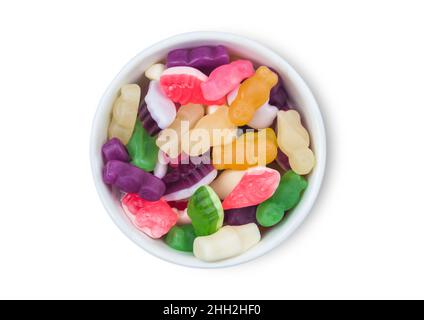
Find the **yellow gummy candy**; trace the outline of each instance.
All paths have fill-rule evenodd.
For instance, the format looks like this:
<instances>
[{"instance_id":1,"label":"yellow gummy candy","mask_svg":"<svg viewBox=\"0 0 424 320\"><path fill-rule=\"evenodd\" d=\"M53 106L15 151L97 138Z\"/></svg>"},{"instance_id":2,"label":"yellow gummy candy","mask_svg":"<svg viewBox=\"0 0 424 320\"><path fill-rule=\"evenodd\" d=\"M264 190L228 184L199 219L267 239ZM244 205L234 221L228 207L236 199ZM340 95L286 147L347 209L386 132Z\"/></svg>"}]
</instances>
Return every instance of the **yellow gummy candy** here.
<instances>
[{"instance_id":1,"label":"yellow gummy candy","mask_svg":"<svg viewBox=\"0 0 424 320\"><path fill-rule=\"evenodd\" d=\"M125 146L131 137L135 124L140 100L141 92L140 87L136 84L128 84L121 87L121 95L115 100L112 111L112 118L108 130L108 135L109 139L115 137L119 139Z\"/></svg>"},{"instance_id":2,"label":"yellow gummy candy","mask_svg":"<svg viewBox=\"0 0 424 320\"><path fill-rule=\"evenodd\" d=\"M258 131L259 132L248 132L242 135L230 144L223 145L214 147L212 153L214 167L219 170L225 169L240 170L244 170L253 166L263 166L274 161L277 155L277 139L274 131L270 128L266 128Z\"/></svg>"},{"instance_id":3,"label":"yellow gummy candy","mask_svg":"<svg viewBox=\"0 0 424 320\"><path fill-rule=\"evenodd\" d=\"M279 111L277 114L278 138L278 145L283 152L288 156L290 165L294 172L300 175L304 175L309 173L315 165L315 155L309 147L310 143L309 135L306 129L302 125L300 116L298 112L294 110L289 110L287 111Z\"/></svg>"}]
</instances>

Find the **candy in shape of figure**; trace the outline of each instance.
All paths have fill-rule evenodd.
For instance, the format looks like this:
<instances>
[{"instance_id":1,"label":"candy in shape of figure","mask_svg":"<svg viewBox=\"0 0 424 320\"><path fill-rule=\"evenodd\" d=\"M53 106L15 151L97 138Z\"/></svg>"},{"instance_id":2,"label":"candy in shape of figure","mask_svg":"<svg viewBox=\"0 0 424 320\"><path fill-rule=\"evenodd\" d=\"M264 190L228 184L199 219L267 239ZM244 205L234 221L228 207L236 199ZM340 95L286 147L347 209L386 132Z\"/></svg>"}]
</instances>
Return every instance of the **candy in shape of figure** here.
<instances>
[{"instance_id":1,"label":"candy in shape of figure","mask_svg":"<svg viewBox=\"0 0 424 320\"><path fill-rule=\"evenodd\" d=\"M259 204L272 196L278 186L280 179L280 173L274 169L263 167L255 167L247 170L237 185L225 199L222 203L224 210L252 206Z\"/></svg>"},{"instance_id":2,"label":"candy in shape of figure","mask_svg":"<svg viewBox=\"0 0 424 320\"><path fill-rule=\"evenodd\" d=\"M207 80L207 76L197 69L189 67L172 67L164 71L161 76L160 81L161 86L166 95L173 101L184 105L189 103L198 104L205 104L207 105L216 104L220 105L225 103L225 97L219 100L213 101L206 100L203 96L201 89L201 83Z\"/></svg>"},{"instance_id":3,"label":"candy in shape of figure","mask_svg":"<svg viewBox=\"0 0 424 320\"><path fill-rule=\"evenodd\" d=\"M213 70L218 67L225 64L229 63L230 59L228 51L224 46L219 45L217 46L202 46L191 48L176 49L169 52L167 56L167 67L185 66L192 67L198 69L207 75Z\"/></svg>"},{"instance_id":4,"label":"candy in shape of figure","mask_svg":"<svg viewBox=\"0 0 424 320\"><path fill-rule=\"evenodd\" d=\"M160 199L165 192L166 187L162 180L147 172L129 163L116 160L112 160L107 162L103 170L103 179L106 184L113 185L123 192L132 193L137 193L141 197L149 201L156 201Z\"/></svg>"},{"instance_id":5,"label":"candy in shape of figure","mask_svg":"<svg viewBox=\"0 0 424 320\"><path fill-rule=\"evenodd\" d=\"M141 124L141 122L137 120L132 136L127 145L128 152L131 157L131 163L136 166L146 171L153 171L156 165L158 157L158 147L156 146L155 139L148 134Z\"/></svg>"},{"instance_id":6,"label":"candy in shape of figure","mask_svg":"<svg viewBox=\"0 0 424 320\"><path fill-rule=\"evenodd\" d=\"M249 223L249 224L238 226L225 226L212 235L198 237L194 240L193 249L193 253L198 259L209 262L217 261L233 257L243 253L258 243L261 238L260 232L258 226L254 223Z\"/></svg>"},{"instance_id":7,"label":"candy in shape of figure","mask_svg":"<svg viewBox=\"0 0 424 320\"><path fill-rule=\"evenodd\" d=\"M277 115L278 137L278 144L282 152L288 156L290 166L293 171L301 175L309 174L315 165L315 157L312 151L309 147L310 143L309 135L306 129L302 126L299 113L294 110L290 110L286 111L279 111Z\"/></svg>"},{"instance_id":8,"label":"candy in shape of figure","mask_svg":"<svg viewBox=\"0 0 424 320\"><path fill-rule=\"evenodd\" d=\"M144 128L150 136L156 136L161 130L157 123L152 117L149 111L145 102L144 102L140 105L138 113L140 115L138 116Z\"/></svg>"},{"instance_id":9,"label":"candy in shape of figure","mask_svg":"<svg viewBox=\"0 0 424 320\"><path fill-rule=\"evenodd\" d=\"M129 212L128 216L135 225L142 231L152 238L156 239L161 237L164 235L176 224L178 216L165 201L161 200L155 201L148 201L135 194L127 193L122 199L122 206L127 209L126 212Z\"/></svg>"},{"instance_id":10,"label":"candy in shape of figure","mask_svg":"<svg viewBox=\"0 0 424 320\"><path fill-rule=\"evenodd\" d=\"M265 227L269 227L274 225L281 221L286 211L291 209L297 205L300 200L301 193L306 189L308 182L301 176L290 170L283 175L277 189L271 197L259 205L256 211L256 217L259 224Z\"/></svg>"},{"instance_id":11,"label":"candy in shape of figure","mask_svg":"<svg viewBox=\"0 0 424 320\"><path fill-rule=\"evenodd\" d=\"M127 144L132 134L136 120L138 107L140 101L141 91L140 87L136 84L129 84L122 86L120 96L116 99L112 108L112 118L108 130L108 137L111 138L116 137L125 145Z\"/></svg>"},{"instance_id":12,"label":"candy in shape of figure","mask_svg":"<svg viewBox=\"0 0 424 320\"><path fill-rule=\"evenodd\" d=\"M266 101L263 105L258 108L254 114L253 118L248 122L248 126L252 128L259 129L270 127L277 115L278 108L274 106L269 104L269 101ZM236 97L238 93L238 87L227 95L227 101L230 106Z\"/></svg>"},{"instance_id":13,"label":"candy in shape of figure","mask_svg":"<svg viewBox=\"0 0 424 320\"><path fill-rule=\"evenodd\" d=\"M279 166L285 171L291 170L290 163L289 164L289 159L278 147L278 151L276 161Z\"/></svg>"},{"instance_id":14,"label":"candy in shape of figure","mask_svg":"<svg viewBox=\"0 0 424 320\"><path fill-rule=\"evenodd\" d=\"M168 233L164 241L172 248L176 250L187 252L193 252L193 243L196 236L194 230L193 226L190 224L179 226L174 226Z\"/></svg>"},{"instance_id":15,"label":"candy in shape of figure","mask_svg":"<svg viewBox=\"0 0 424 320\"><path fill-rule=\"evenodd\" d=\"M175 105L164 93L161 88L159 81L154 81L150 81L148 92L145 97L145 101L148 110L152 118L157 124L161 129L167 128L174 120L176 116L176 109Z\"/></svg>"},{"instance_id":16,"label":"candy in shape of figure","mask_svg":"<svg viewBox=\"0 0 424 320\"><path fill-rule=\"evenodd\" d=\"M181 155L181 137L187 132L194 127L197 122L204 116L204 107L199 104L190 104L179 107L176 117L172 124L167 128L161 131L156 141L157 146L163 151L171 158L177 158L180 153Z\"/></svg>"},{"instance_id":17,"label":"candy in shape of figure","mask_svg":"<svg viewBox=\"0 0 424 320\"><path fill-rule=\"evenodd\" d=\"M219 170L227 169L238 170L244 170L250 167L257 166L263 166L274 161L277 155L277 145L275 133L271 128L267 128L257 131L259 132L247 132L240 136L230 144L223 145L214 147L212 153L214 167Z\"/></svg>"},{"instance_id":18,"label":"candy in shape of figure","mask_svg":"<svg viewBox=\"0 0 424 320\"><path fill-rule=\"evenodd\" d=\"M260 66L256 71L254 75L243 82L240 86L236 97L230 106L229 116L231 121L238 126L244 125L250 122L254 115L257 109L268 101L271 88L277 83L278 79L277 75L264 66Z\"/></svg>"},{"instance_id":19,"label":"candy in shape of figure","mask_svg":"<svg viewBox=\"0 0 424 320\"><path fill-rule=\"evenodd\" d=\"M102 154L104 162L105 163L106 163L111 160L117 160L125 162L129 162L129 156L127 151L125 147L122 143L118 138L112 138L102 145Z\"/></svg>"},{"instance_id":20,"label":"candy in shape of figure","mask_svg":"<svg viewBox=\"0 0 424 320\"><path fill-rule=\"evenodd\" d=\"M211 187L207 186L200 186L190 198L188 204L187 211L192 223L197 236L202 236L209 235L216 232L223 225L223 209L220 200Z\"/></svg>"},{"instance_id":21,"label":"candy in shape of figure","mask_svg":"<svg viewBox=\"0 0 424 320\"><path fill-rule=\"evenodd\" d=\"M154 64L148 68L145 72L145 76L150 80L154 80L158 81L159 80L161 75L166 68L165 65L164 65L160 63L156 63L158 64Z\"/></svg>"},{"instance_id":22,"label":"candy in shape of figure","mask_svg":"<svg viewBox=\"0 0 424 320\"><path fill-rule=\"evenodd\" d=\"M157 157L157 161L155 165L153 174L157 177L161 179L165 176L168 170L168 163L169 163L168 159L163 152L164 151L159 150L158 153Z\"/></svg>"},{"instance_id":23,"label":"candy in shape of figure","mask_svg":"<svg viewBox=\"0 0 424 320\"><path fill-rule=\"evenodd\" d=\"M224 224L227 225L244 225L250 223L257 223L256 218L256 212L257 206L251 206L247 207L230 209L224 211Z\"/></svg>"},{"instance_id":24,"label":"candy in shape of figure","mask_svg":"<svg viewBox=\"0 0 424 320\"><path fill-rule=\"evenodd\" d=\"M182 135L182 151L191 156L197 156L205 153L213 146L218 146L232 142L237 136L237 129L235 125L228 120L228 107L224 105L219 107L217 111L211 114L206 115L199 120L192 130Z\"/></svg>"},{"instance_id":25,"label":"candy in shape of figure","mask_svg":"<svg viewBox=\"0 0 424 320\"><path fill-rule=\"evenodd\" d=\"M227 64L219 67L212 71L207 80L201 83L201 87L203 95L207 100L217 100L222 98L227 95L230 91L234 90L243 80L253 75L255 71L252 64L249 60L237 60Z\"/></svg>"},{"instance_id":26,"label":"candy in shape of figure","mask_svg":"<svg viewBox=\"0 0 424 320\"><path fill-rule=\"evenodd\" d=\"M290 109L290 107L288 103L288 95L285 89L284 84L284 83L281 77L274 69L270 68L270 70L274 72L278 77L278 81L276 85L271 89L269 103L274 106L278 108L279 110L283 110L286 111Z\"/></svg>"},{"instance_id":27,"label":"candy in shape of figure","mask_svg":"<svg viewBox=\"0 0 424 320\"><path fill-rule=\"evenodd\" d=\"M240 181L246 172L246 170L225 170L209 185L214 190L221 200L223 200L230 194Z\"/></svg>"}]
</instances>

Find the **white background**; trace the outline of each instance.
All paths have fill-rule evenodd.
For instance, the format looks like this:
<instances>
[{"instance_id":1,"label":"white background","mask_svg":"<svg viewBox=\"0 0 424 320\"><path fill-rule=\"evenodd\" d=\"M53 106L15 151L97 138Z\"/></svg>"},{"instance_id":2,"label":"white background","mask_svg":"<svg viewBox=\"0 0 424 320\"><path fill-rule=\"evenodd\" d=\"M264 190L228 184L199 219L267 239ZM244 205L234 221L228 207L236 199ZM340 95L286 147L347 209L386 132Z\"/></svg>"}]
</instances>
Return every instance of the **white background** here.
<instances>
[{"instance_id":1,"label":"white background","mask_svg":"<svg viewBox=\"0 0 424 320\"><path fill-rule=\"evenodd\" d=\"M166 298L173 299L252 298L424 298L424 208L423 203L424 129L424 9L422 1L211 1L1 1L0 6L0 90L1 94L0 157L0 298ZM95 190L89 166L88 145L91 122L99 99L113 77L128 60L145 47L173 34L196 30L209 30L233 32L256 39L279 52L300 72L312 89L322 109L328 133L328 165L324 185L311 215L296 233L278 249L255 261L241 266L218 270L199 270L176 266L153 257L136 246L117 229L104 210Z\"/></svg>"}]
</instances>

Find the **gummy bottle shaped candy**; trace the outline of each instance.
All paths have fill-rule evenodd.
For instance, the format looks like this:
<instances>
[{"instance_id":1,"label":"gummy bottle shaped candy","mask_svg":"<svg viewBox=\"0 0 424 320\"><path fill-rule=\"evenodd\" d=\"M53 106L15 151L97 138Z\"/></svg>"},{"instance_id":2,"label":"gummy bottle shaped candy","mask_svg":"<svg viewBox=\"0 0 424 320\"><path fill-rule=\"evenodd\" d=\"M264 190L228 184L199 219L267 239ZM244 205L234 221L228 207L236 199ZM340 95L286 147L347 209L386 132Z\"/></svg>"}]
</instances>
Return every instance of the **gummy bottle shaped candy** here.
<instances>
[{"instance_id":1,"label":"gummy bottle shaped candy","mask_svg":"<svg viewBox=\"0 0 424 320\"><path fill-rule=\"evenodd\" d=\"M254 75L246 80L240 85L237 96L233 102L231 103L229 115L231 121L238 126L246 125L253 117L257 109L268 101L271 88L276 85L278 81L278 76L268 68L264 66L260 66L256 71Z\"/></svg>"}]
</instances>

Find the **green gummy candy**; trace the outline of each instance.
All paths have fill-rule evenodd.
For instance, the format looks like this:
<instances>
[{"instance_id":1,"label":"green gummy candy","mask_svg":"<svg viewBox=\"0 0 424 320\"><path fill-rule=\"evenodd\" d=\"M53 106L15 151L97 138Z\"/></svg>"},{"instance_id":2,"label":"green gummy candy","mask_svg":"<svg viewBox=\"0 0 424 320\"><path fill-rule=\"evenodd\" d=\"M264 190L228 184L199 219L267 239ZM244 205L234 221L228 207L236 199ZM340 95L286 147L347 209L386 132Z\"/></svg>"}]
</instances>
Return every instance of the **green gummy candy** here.
<instances>
[{"instance_id":1,"label":"green gummy candy","mask_svg":"<svg viewBox=\"0 0 424 320\"><path fill-rule=\"evenodd\" d=\"M165 238L165 242L172 248L176 250L188 252L193 252L193 242L196 237L193 226L190 224L186 225L172 227Z\"/></svg>"},{"instance_id":2,"label":"green gummy candy","mask_svg":"<svg viewBox=\"0 0 424 320\"><path fill-rule=\"evenodd\" d=\"M301 193L307 187L308 183L306 179L290 170L283 175L275 192L271 197L259 205L256 212L256 217L259 224L265 227L269 227L274 225L281 221L286 211L297 205L300 200Z\"/></svg>"},{"instance_id":3,"label":"green gummy candy","mask_svg":"<svg viewBox=\"0 0 424 320\"><path fill-rule=\"evenodd\" d=\"M191 197L188 203L187 212L192 222L195 232L197 236L204 236L212 234L222 227L224 217L224 213L220 199L212 188L208 186L200 186Z\"/></svg>"},{"instance_id":4,"label":"green gummy candy","mask_svg":"<svg viewBox=\"0 0 424 320\"><path fill-rule=\"evenodd\" d=\"M132 164L146 171L153 171L155 167L157 161L158 151L159 150L157 146L154 138L150 136L143 127L140 121L137 119L133 133L127 145L127 149L130 156L132 160L131 161Z\"/></svg>"}]
</instances>

